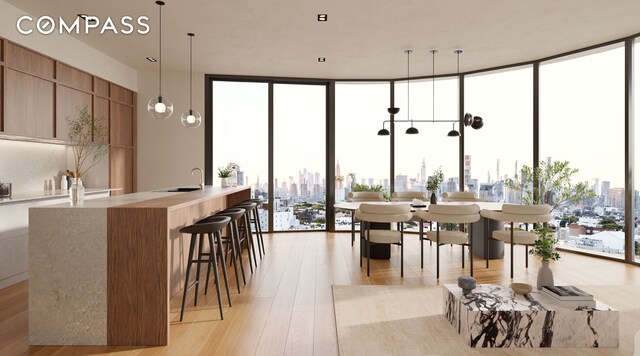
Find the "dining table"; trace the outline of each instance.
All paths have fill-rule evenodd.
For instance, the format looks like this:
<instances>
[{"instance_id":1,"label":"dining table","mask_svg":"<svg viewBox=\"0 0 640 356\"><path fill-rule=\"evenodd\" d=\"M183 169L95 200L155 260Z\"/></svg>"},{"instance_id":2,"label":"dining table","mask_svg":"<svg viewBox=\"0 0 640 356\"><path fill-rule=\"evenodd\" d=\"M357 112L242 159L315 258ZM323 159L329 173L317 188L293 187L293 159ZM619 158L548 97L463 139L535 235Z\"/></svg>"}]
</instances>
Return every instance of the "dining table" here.
<instances>
[{"instance_id":1,"label":"dining table","mask_svg":"<svg viewBox=\"0 0 640 356\"><path fill-rule=\"evenodd\" d=\"M481 258L498 259L503 258L504 254L504 243L498 240L490 239L492 231L504 229L504 223L499 221L490 220L482 217L478 222L472 224L473 234L473 253ZM418 210L429 211L430 202L423 202L419 204L415 204L411 201L401 202L383 202L379 201L363 202L351 202L345 201L334 204L334 208L340 210L349 211L351 215L351 242L353 247L355 240L355 225L356 223L355 214L361 203L388 204L400 204L404 203L410 205L412 213ZM467 205L474 204L478 205L481 210L486 209L486 210L501 211L503 203L495 202L470 201L472 202L463 201L447 202L442 201L435 204L448 205ZM371 258L382 259L388 259L390 254L389 249L389 245L384 244L376 246L377 250L372 250Z\"/></svg>"}]
</instances>

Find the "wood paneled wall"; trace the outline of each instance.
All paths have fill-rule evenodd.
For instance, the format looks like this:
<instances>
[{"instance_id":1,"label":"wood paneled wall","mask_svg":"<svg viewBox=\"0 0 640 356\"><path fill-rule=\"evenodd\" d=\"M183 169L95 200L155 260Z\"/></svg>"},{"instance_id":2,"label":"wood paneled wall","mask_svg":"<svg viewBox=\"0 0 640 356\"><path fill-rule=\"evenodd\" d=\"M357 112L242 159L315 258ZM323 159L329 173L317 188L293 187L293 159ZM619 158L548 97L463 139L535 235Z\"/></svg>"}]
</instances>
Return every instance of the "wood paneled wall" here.
<instances>
[{"instance_id":1,"label":"wood paneled wall","mask_svg":"<svg viewBox=\"0 0 640 356\"><path fill-rule=\"evenodd\" d=\"M103 143L109 144L110 188L123 188L114 194L130 193L136 191L136 174L135 170L136 146L136 93L130 90L4 39L0 38L0 139L9 139L64 144L68 141L68 132L67 117L75 117L81 109L85 108L97 119L102 119L108 130L108 134Z\"/></svg>"}]
</instances>

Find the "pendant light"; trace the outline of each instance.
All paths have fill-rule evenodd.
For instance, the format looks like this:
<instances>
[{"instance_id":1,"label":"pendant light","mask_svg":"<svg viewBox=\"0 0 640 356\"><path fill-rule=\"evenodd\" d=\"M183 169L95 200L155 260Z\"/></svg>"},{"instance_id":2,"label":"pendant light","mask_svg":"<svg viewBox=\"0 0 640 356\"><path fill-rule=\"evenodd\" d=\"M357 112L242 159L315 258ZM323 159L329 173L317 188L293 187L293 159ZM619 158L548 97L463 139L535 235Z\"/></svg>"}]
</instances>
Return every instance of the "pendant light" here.
<instances>
[{"instance_id":1,"label":"pendant light","mask_svg":"<svg viewBox=\"0 0 640 356\"><path fill-rule=\"evenodd\" d=\"M452 130L446 135L449 137L458 137L460 136L460 132L456 130L455 129L455 123L454 121ZM459 72L460 62L460 55L463 51L459 49L457 50L454 51L454 52L457 56L457 74L459 78L459 76L460 70Z\"/></svg>"},{"instance_id":2,"label":"pendant light","mask_svg":"<svg viewBox=\"0 0 640 356\"><path fill-rule=\"evenodd\" d=\"M435 54L439 51L436 49L434 49L429 51L432 55L432 122L435 122Z\"/></svg>"},{"instance_id":3,"label":"pendant light","mask_svg":"<svg viewBox=\"0 0 640 356\"><path fill-rule=\"evenodd\" d=\"M448 132L447 136L450 137L459 137L460 135L460 133L456 130L455 129L455 125L456 123L454 121L452 130Z\"/></svg>"},{"instance_id":4,"label":"pendant light","mask_svg":"<svg viewBox=\"0 0 640 356\"><path fill-rule=\"evenodd\" d=\"M411 48L404 51L407 55L407 118L410 122L411 126L404 132L407 134L417 134L419 133L418 129L413 126L413 120L410 119L410 90L409 92L410 86L410 55L412 52Z\"/></svg>"},{"instance_id":5,"label":"pendant light","mask_svg":"<svg viewBox=\"0 0 640 356\"><path fill-rule=\"evenodd\" d=\"M190 128L196 128L200 126L202 121L201 116L199 112L192 109L192 72L192 39L196 35L192 33L188 33L190 44L189 42L190 49L189 56L190 60L189 83L189 97L190 101L189 110L185 111L181 116L181 122L183 126Z\"/></svg>"},{"instance_id":6,"label":"pendant light","mask_svg":"<svg viewBox=\"0 0 640 356\"><path fill-rule=\"evenodd\" d=\"M162 97L162 8L165 4L164 1L155 1L159 9L159 58L158 62L159 66L159 95L150 99L147 106L148 111L152 117L163 120L169 118L173 112L173 103L169 100Z\"/></svg>"}]
</instances>

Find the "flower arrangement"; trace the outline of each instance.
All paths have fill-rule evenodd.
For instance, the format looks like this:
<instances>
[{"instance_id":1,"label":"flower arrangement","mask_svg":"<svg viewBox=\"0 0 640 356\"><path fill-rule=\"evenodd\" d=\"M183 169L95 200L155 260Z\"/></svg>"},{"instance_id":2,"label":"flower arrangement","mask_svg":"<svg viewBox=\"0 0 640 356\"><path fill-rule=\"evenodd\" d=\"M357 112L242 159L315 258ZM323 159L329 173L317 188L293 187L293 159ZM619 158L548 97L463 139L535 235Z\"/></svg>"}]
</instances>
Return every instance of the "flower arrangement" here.
<instances>
[{"instance_id":1,"label":"flower arrangement","mask_svg":"<svg viewBox=\"0 0 640 356\"><path fill-rule=\"evenodd\" d=\"M218 167L218 177L221 178L228 178L230 177L233 170L231 167L227 166L228 167Z\"/></svg>"},{"instance_id":2,"label":"flower arrangement","mask_svg":"<svg viewBox=\"0 0 640 356\"><path fill-rule=\"evenodd\" d=\"M86 106L82 109L78 109L79 113L75 118L66 117L69 131L68 135L69 141L73 151L74 161L74 169L68 172L72 178L80 178L86 174L89 169L98 164L108 151L107 140L107 129L103 122L105 118L95 118L88 112Z\"/></svg>"},{"instance_id":3,"label":"flower arrangement","mask_svg":"<svg viewBox=\"0 0 640 356\"><path fill-rule=\"evenodd\" d=\"M426 186L427 190L431 191L432 192L436 192L442 183L444 179L444 175L442 171L442 167L440 166L439 168L434 171L432 176L429 179Z\"/></svg>"},{"instance_id":4,"label":"flower arrangement","mask_svg":"<svg viewBox=\"0 0 640 356\"><path fill-rule=\"evenodd\" d=\"M552 233L553 231L549 228L545 226L542 226L536 229L536 233L538 237L533 248L529 252L529 254L534 255L540 257L542 261L546 261L553 260L557 261L561 258L560 254L555 250L556 244L556 240Z\"/></svg>"}]
</instances>

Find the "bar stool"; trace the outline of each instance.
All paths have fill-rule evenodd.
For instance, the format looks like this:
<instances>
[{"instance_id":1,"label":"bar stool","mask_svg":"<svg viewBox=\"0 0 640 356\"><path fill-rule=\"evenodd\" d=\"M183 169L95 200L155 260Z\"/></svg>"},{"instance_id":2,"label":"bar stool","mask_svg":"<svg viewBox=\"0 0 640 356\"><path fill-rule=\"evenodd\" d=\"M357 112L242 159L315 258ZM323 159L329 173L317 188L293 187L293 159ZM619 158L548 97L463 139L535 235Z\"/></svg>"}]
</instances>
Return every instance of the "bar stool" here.
<instances>
[{"instance_id":1,"label":"bar stool","mask_svg":"<svg viewBox=\"0 0 640 356\"><path fill-rule=\"evenodd\" d=\"M264 245L263 236L261 226L259 210L263 205L264 204L264 200L259 198L255 199L250 199L247 201L252 202L253 202L257 204L255 209L254 210L254 220L253 218L254 225L258 234L258 239L262 248L262 253L266 255L266 251Z\"/></svg>"},{"instance_id":2,"label":"bar stool","mask_svg":"<svg viewBox=\"0 0 640 356\"><path fill-rule=\"evenodd\" d=\"M253 223L254 225L255 232L260 259L262 259L262 255L264 254L263 247L260 242L261 240L261 228L259 227L257 218L258 214L258 206L264 202L260 199L250 199L252 200L247 200L235 206L242 207L243 204L254 204L254 208L248 209L251 211L248 213L249 219L249 224ZM253 230L250 228L251 231L253 236Z\"/></svg>"},{"instance_id":3,"label":"bar stool","mask_svg":"<svg viewBox=\"0 0 640 356\"><path fill-rule=\"evenodd\" d=\"M183 318L187 292L195 285L195 290L194 305L197 305L198 292L200 272L200 266L203 262L208 264L207 275L207 282L209 277L209 273L211 265L213 266L216 285L217 297L220 310L221 319L223 319L223 314L217 263L215 259L216 248L213 240L213 236L219 239L222 229L226 227L232 219L228 217L219 217L208 222L198 223L182 228L178 231L181 233L191 234L191 238L189 250L189 260L187 266L180 318L181 322ZM197 263L196 279L193 284L189 285L189 280L191 269L193 263ZM203 253L203 238L206 233L208 237L210 253ZM196 237L198 237L198 255L196 259L195 254ZM227 280L227 293L229 301L229 306L231 306L231 301ZM226 267L222 269L226 280L226 272ZM224 254L221 254L223 259L223 265L224 266ZM202 256L208 256L208 259L203 259Z\"/></svg>"},{"instance_id":4,"label":"bar stool","mask_svg":"<svg viewBox=\"0 0 640 356\"><path fill-rule=\"evenodd\" d=\"M227 254L231 249L233 263L237 286L238 293L240 293L240 286L237 265L237 257L240 257L240 266L244 285L246 285L246 280L245 273L242 261L242 251L239 237L238 220L242 218L245 213L245 209L239 208L230 208L218 213L210 218L203 220L203 222L215 217L225 216L231 218L229 226L229 237L222 236L222 240L227 239Z\"/></svg>"},{"instance_id":5,"label":"bar stool","mask_svg":"<svg viewBox=\"0 0 640 356\"><path fill-rule=\"evenodd\" d=\"M254 210L257 205L256 203L247 201L236 205L235 204L234 208L242 208L246 210L244 216L243 223L240 227L243 235L247 242L247 248L250 248L253 255L254 263L257 269L257 262L256 253L254 245L253 236L251 226L251 214ZM260 246L258 243L258 247L260 250Z\"/></svg>"}]
</instances>

